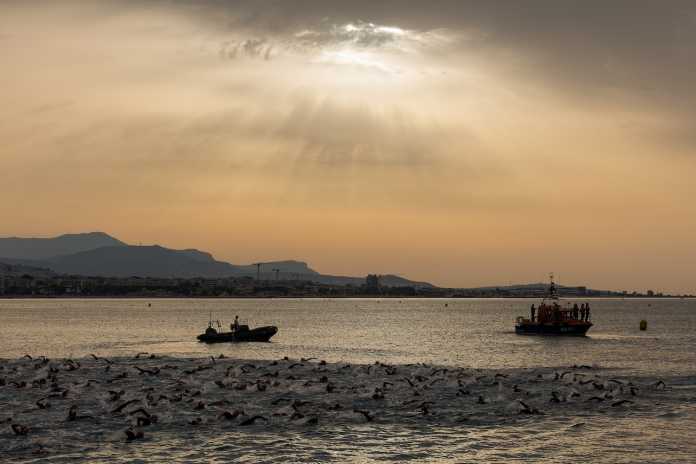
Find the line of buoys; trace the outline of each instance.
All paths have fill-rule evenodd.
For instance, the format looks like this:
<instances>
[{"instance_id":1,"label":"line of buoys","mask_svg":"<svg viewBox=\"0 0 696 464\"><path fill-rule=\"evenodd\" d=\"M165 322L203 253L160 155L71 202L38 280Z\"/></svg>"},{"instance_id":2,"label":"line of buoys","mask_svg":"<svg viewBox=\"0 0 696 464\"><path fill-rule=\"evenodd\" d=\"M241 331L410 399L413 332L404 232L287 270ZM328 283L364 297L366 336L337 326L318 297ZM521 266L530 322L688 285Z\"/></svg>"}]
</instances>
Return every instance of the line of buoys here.
<instances>
[{"instance_id":1,"label":"line of buoys","mask_svg":"<svg viewBox=\"0 0 696 464\"><path fill-rule=\"evenodd\" d=\"M645 320L641 320L640 323L639 327L641 331L643 331L647 330L647 321Z\"/></svg>"}]
</instances>

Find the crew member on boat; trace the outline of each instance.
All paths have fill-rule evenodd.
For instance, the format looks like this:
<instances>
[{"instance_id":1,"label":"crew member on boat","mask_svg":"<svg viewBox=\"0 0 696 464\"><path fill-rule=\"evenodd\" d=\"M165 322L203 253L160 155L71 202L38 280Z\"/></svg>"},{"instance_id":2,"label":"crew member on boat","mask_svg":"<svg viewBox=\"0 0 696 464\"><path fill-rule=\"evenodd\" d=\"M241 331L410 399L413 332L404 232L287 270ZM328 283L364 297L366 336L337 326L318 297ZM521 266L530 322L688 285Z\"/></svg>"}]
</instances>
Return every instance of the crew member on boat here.
<instances>
[{"instance_id":1,"label":"crew member on boat","mask_svg":"<svg viewBox=\"0 0 696 464\"><path fill-rule=\"evenodd\" d=\"M235 318L234 322L231 326L232 331L237 331L239 328L239 324L238 315L236 315Z\"/></svg>"},{"instance_id":2,"label":"crew member on boat","mask_svg":"<svg viewBox=\"0 0 696 464\"><path fill-rule=\"evenodd\" d=\"M531 322L534 322L535 320L535 313L536 309L534 304L532 304L530 309L531 313Z\"/></svg>"}]
</instances>

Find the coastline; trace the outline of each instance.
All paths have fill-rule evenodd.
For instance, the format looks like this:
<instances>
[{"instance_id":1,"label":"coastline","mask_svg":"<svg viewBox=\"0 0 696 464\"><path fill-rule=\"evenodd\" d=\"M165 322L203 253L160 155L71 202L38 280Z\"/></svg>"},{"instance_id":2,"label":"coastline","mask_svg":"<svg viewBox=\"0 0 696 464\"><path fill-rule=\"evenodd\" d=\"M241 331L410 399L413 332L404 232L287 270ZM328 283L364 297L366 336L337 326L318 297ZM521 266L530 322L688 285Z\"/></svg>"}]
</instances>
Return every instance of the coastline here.
<instances>
[{"instance_id":1,"label":"coastline","mask_svg":"<svg viewBox=\"0 0 696 464\"><path fill-rule=\"evenodd\" d=\"M434 300L438 299L447 300L493 300L497 299L506 300L516 300L520 299L531 300L538 300L542 297L537 295L521 296L432 296L422 295L415 296L381 295L320 295L290 296L265 296L261 295L241 296L192 296L188 295L168 296L128 295L82 295L78 296L70 295L18 295L14 296L0 295L0 301L5 300L72 300L95 299L108 299L125 300L129 299L146 300L200 299L223 300L252 300L275 299L286 300L309 299L315 300L330 299L377 299L400 300L414 300L425 299ZM680 296L668 295L660 297L620 296L580 296L570 295L566 296L560 295L561 300L625 300L648 301L673 300L695 300L696 296Z\"/></svg>"}]
</instances>

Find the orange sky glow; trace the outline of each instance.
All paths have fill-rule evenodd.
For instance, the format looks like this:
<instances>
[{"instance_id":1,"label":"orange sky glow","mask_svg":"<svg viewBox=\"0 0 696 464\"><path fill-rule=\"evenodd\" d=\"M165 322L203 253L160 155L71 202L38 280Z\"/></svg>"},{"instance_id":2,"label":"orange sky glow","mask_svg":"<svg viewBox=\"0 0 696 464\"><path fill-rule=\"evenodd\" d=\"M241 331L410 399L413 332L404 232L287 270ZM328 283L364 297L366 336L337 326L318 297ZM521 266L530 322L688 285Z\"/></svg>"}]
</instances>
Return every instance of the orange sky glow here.
<instances>
[{"instance_id":1,"label":"orange sky glow","mask_svg":"<svg viewBox=\"0 0 696 464\"><path fill-rule=\"evenodd\" d=\"M101 230L130 243L155 243L174 248L200 248L233 263L300 258L322 273L341 275L391 273L444 286L472 286L544 281L552 270L564 284L606 289L696 293L696 92L696 5L689 2L615 2L562 8L545 1L513 3L442 1L428 7L404 2L328 1L276 2L176 1L24 2L9 0L0 7L0 235L43 236Z\"/></svg>"}]
</instances>

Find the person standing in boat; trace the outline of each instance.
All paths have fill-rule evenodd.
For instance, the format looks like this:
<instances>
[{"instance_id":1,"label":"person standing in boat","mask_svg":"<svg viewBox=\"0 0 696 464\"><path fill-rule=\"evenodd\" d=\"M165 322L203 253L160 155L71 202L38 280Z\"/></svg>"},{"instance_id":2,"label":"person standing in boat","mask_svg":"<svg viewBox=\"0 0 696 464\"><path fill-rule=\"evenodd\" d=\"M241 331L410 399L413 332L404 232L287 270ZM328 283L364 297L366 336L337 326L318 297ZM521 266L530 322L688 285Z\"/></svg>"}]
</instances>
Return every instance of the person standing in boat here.
<instances>
[{"instance_id":1,"label":"person standing in boat","mask_svg":"<svg viewBox=\"0 0 696 464\"><path fill-rule=\"evenodd\" d=\"M233 331L237 331L239 327L238 315L236 315L235 318L234 322L231 327Z\"/></svg>"},{"instance_id":2,"label":"person standing in boat","mask_svg":"<svg viewBox=\"0 0 696 464\"><path fill-rule=\"evenodd\" d=\"M590 318L590 306L588 302L586 305L585 317L585 321L588 322L589 322Z\"/></svg>"},{"instance_id":3,"label":"person standing in boat","mask_svg":"<svg viewBox=\"0 0 696 464\"><path fill-rule=\"evenodd\" d=\"M536 309L534 304L532 304L530 309L531 313L531 322L534 322L535 320L535 313Z\"/></svg>"},{"instance_id":4,"label":"person standing in boat","mask_svg":"<svg viewBox=\"0 0 696 464\"><path fill-rule=\"evenodd\" d=\"M576 302L573 307L573 319L577 320L579 316L579 308Z\"/></svg>"}]
</instances>

